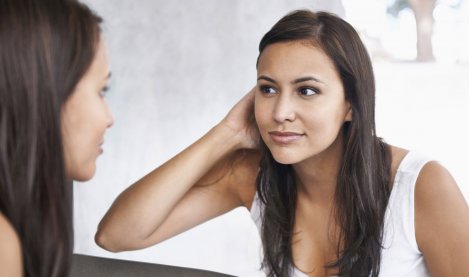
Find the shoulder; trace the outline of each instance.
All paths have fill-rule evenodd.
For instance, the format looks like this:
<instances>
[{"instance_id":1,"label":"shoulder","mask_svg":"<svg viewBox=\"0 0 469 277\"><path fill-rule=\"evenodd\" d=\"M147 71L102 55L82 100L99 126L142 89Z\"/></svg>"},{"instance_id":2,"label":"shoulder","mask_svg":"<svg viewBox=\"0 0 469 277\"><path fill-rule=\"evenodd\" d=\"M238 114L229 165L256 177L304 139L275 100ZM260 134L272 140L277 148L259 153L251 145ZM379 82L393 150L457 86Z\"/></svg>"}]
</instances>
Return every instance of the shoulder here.
<instances>
[{"instance_id":1,"label":"shoulder","mask_svg":"<svg viewBox=\"0 0 469 277\"><path fill-rule=\"evenodd\" d=\"M464 274L469 273L469 264L466 263L469 258L469 234L467 231L469 228L469 208L464 198L455 181L447 169L440 164L432 161L427 163L422 169L417 179L415 190L415 227L417 243L425 258L431 273L440 276L468 276ZM458 252L457 256L453 255Z\"/></svg>"},{"instance_id":2,"label":"shoulder","mask_svg":"<svg viewBox=\"0 0 469 277\"><path fill-rule=\"evenodd\" d=\"M13 227L4 215L0 212L0 270L0 276L22 276L22 263L21 244L18 236Z\"/></svg>"},{"instance_id":3,"label":"shoulder","mask_svg":"<svg viewBox=\"0 0 469 277\"><path fill-rule=\"evenodd\" d=\"M434 161L430 161L424 165L419 174L416 182L415 193L416 207L418 211L432 211L436 209L441 210L445 208L437 205L439 204L451 204L447 207L449 208L454 205L450 203L465 203L464 198L455 181L447 169L439 163Z\"/></svg>"},{"instance_id":4,"label":"shoulder","mask_svg":"<svg viewBox=\"0 0 469 277\"><path fill-rule=\"evenodd\" d=\"M417 178L415 188L415 210L416 216L425 220L430 220L435 218L444 214L451 214L461 209L468 208L464 198L455 181L447 169L437 162L431 161L424 165Z\"/></svg>"}]
</instances>

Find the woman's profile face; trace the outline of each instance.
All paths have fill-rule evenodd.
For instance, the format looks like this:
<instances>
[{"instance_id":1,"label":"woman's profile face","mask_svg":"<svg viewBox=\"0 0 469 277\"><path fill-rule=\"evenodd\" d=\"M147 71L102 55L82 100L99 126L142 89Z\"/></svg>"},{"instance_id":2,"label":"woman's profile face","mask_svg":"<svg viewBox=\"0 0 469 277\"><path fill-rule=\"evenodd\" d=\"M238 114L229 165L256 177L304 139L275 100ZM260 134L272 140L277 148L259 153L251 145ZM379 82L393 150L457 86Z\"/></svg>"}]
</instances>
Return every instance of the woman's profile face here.
<instances>
[{"instance_id":1,"label":"woman's profile face","mask_svg":"<svg viewBox=\"0 0 469 277\"><path fill-rule=\"evenodd\" d=\"M322 50L303 41L273 43L267 46L260 55L258 66L257 85L255 97L255 115L261 136L276 161L283 164L295 164L316 156L337 145L337 139L344 121L351 121L350 104L346 101L342 83L338 73L332 61Z\"/></svg>"},{"instance_id":2,"label":"woman's profile face","mask_svg":"<svg viewBox=\"0 0 469 277\"><path fill-rule=\"evenodd\" d=\"M106 129L112 125L113 119L105 100L103 91L107 84L110 75L107 58L105 43L101 40L99 44L93 61L89 69L78 83L74 90L63 106L62 113L62 131L64 147L65 163L67 177L74 180L83 181L90 179L94 175L96 168L96 159L103 151L101 147L104 141L104 134Z\"/></svg>"}]
</instances>

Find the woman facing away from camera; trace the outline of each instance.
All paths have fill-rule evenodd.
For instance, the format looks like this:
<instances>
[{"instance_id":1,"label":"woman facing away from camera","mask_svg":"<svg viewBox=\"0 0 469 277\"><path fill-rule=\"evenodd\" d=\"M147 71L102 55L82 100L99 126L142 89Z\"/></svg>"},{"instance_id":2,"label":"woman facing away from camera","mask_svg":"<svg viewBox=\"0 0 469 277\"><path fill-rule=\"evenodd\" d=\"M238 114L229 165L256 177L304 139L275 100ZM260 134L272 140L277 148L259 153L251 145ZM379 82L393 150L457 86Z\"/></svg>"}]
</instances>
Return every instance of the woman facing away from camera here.
<instances>
[{"instance_id":1,"label":"woman facing away from camera","mask_svg":"<svg viewBox=\"0 0 469 277\"><path fill-rule=\"evenodd\" d=\"M228 114L224 119L199 140L131 186L118 197L99 225L96 239L98 244L112 252L144 248L158 243L201 223L241 206L248 208L260 231L263 244L263 270L270 276L469 276L469 209L455 182L445 168L417 153L386 144L376 135L374 110L375 88L371 62L365 48L355 30L339 17L324 12L296 11L282 18L261 40L257 65L257 85Z\"/></svg>"},{"instance_id":2,"label":"woman facing away from camera","mask_svg":"<svg viewBox=\"0 0 469 277\"><path fill-rule=\"evenodd\" d=\"M101 152L104 132L113 122L102 92L108 81L109 75L105 46L101 38L99 25L101 20L84 5L72 0L0 0L0 276L14 277L19 276L68 276L73 247L72 214L72 193L71 180L88 180L94 175L96 159Z\"/></svg>"}]
</instances>

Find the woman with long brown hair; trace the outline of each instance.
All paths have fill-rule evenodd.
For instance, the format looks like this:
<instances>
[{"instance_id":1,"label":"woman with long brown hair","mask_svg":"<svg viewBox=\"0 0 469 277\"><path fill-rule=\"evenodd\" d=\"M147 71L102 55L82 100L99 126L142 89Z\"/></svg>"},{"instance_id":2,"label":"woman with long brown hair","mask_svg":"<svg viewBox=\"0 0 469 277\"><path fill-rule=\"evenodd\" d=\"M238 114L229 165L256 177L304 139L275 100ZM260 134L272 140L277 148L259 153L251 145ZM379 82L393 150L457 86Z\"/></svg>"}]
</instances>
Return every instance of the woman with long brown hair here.
<instances>
[{"instance_id":1,"label":"woman with long brown hair","mask_svg":"<svg viewBox=\"0 0 469 277\"><path fill-rule=\"evenodd\" d=\"M105 45L101 38L100 24L101 19L86 6L76 1L58 0L0 0L0 276L68 276L73 247L72 180L88 180L95 174L96 158L101 154L104 131L112 124L112 118L104 99L104 92L109 76Z\"/></svg>"},{"instance_id":2,"label":"woman with long brown hair","mask_svg":"<svg viewBox=\"0 0 469 277\"><path fill-rule=\"evenodd\" d=\"M239 206L248 208L260 231L263 243L263 268L268 276L469 276L469 208L450 174L439 164L417 153L386 144L377 136L375 128L375 87L372 67L368 54L357 33L348 23L336 16L324 12L296 11L283 18L261 39L257 64L257 85L228 114L222 121L195 143L132 185L118 197L99 225L96 239L98 244L111 251L139 249L153 245Z\"/></svg>"}]
</instances>

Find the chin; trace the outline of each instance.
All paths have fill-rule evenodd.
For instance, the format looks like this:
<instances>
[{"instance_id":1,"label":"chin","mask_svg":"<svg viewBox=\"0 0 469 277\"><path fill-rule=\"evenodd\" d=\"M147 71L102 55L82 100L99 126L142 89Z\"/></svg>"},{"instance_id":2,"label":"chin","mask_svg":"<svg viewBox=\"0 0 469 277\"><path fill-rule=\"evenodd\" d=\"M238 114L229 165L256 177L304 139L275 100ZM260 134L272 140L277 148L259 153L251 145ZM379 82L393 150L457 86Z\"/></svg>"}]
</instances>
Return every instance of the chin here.
<instances>
[{"instance_id":1,"label":"chin","mask_svg":"<svg viewBox=\"0 0 469 277\"><path fill-rule=\"evenodd\" d=\"M274 159L277 163L284 164L284 165L295 164L301 161L298 157L290 154L280 153L271 152Z\"/></svg>"},{"instance_id":2,"label":"chin","mask_svg":"<svg viewBox=\"0 0 469 277\"><path fill-rule=\"evenodd\" d=\"M76 180L74 181L84 182L89 180L93 177L94 177L96 169L95 165L91 166L85 166L79 170L77 170L73 175L72 173L71 179Z\"/></svg>"}]
</instances>

